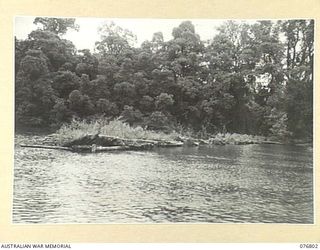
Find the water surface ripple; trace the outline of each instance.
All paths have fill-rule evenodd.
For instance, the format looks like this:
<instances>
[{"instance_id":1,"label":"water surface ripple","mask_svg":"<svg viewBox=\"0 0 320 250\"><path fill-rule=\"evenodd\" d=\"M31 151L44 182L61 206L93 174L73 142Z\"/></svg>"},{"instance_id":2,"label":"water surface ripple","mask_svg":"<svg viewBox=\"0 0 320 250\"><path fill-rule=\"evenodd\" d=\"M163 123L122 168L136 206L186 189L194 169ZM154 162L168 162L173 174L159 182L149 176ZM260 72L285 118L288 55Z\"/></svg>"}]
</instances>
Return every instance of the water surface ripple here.
<instances>
[{"instance_id":1,"label":"water surface ripple","mask_svg":"<svg viewBox=\"0 0 320 250\"><path fill-rule=\"evenodd\" d=\"M312 150L307 147L272 145L230 145L226 146L160 149L155 151L137 152L120 152L89 154L81 154L64 151L25 148L15 147L13 218L13 223L177 223L309 223L313 223L313 183Z\"/></svg>"}]
</instances>

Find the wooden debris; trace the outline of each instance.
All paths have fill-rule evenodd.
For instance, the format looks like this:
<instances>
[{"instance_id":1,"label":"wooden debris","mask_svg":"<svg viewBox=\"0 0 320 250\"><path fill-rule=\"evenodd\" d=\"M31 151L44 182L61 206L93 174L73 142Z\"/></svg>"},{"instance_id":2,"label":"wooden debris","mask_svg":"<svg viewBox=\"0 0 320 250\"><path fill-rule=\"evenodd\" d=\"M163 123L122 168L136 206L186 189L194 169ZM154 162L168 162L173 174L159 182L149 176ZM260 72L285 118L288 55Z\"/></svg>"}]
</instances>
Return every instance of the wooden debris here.
<instances>
[{"instance_id":1,"label":"wooden debris","mask_svg":"<svg viewBox=\"0 0 320 250\"><path fill-rule=\"evenodd\" d=\"M283 143L275 141L262 141L261 144L270 144L283 145Z\"/></svg>"},{"instance_id":2,"label":"wooden debris","mask_svg":"<svg viewBox=\"0 0 320 250\"><path fill-rule=\"evenodd\" d=\"M94 135L89 134L79 138L66 143L62 146L36 145L28 145L22 144L21 147L39 148L46 149L51 149L66 150L74 152L93 152L91 153L100 152L116 151L127 150L148 150L157 147L180 147L185 145L184 142L178 141L153 140L137 139L128 139L96 134ZM198 144L194 142L193 146Z\"/></svg>"},{"instance_id":3,"label":"wooden debris","mask_svg":"<svg viewBox=\"0 0 320 250\"><path fill-rule=\"evenodd\" d=\"M30 145L20 144L21 147L37 148L48 149L52 149L65 150L70 150L68 151L72 150L68 147L57 146L41 145Z\"/></svg>"}]
</instances>

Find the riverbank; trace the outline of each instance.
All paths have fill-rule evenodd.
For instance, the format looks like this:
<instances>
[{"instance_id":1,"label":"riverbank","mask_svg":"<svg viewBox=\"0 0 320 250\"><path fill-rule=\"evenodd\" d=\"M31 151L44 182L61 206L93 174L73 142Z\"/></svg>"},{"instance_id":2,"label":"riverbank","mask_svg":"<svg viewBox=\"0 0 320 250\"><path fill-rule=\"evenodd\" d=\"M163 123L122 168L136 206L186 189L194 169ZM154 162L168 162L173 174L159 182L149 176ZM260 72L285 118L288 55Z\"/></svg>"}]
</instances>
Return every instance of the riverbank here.
<instances>
[{"instance_id":1,"label":"riverbank","mask_svg":"<svg viewBox=\"0 0 320 250\"><path fill-rule=\"evenodd\" d=\"M78 152L95 152L104 151L127 150L140 150L151 149L155 147L177 147L186 146L217 145L222 145L269 144L283 144L280 142L261 136L231 133L220 133L203 138L196 138L189 133L181 133L175 132L167 133L148 130L139 126L135 127L130 126L118 119L110 121L104 120L98 120L90 122L80 121L73 120L70 124L64 125L54 133L46 135L36 135L27 137L16 135L16 144L25 147L34 147L52 149L68 150Z\"/></svg>"}]
</instances>

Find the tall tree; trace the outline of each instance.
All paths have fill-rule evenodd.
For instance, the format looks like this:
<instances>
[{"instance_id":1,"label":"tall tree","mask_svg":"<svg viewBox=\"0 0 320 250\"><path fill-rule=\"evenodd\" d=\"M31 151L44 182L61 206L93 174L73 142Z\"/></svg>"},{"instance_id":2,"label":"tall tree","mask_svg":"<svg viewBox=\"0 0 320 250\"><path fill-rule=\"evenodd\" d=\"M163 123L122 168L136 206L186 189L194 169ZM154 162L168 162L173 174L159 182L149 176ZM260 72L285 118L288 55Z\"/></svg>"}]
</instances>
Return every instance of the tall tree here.
<instances>
[{"instance_id":1,"label":"tall tree","mask_svg":"<svg viewBox=\"0 0 320 250\"><path fill-rule=\"evenodd\" d=\"M314 44L314 20L289 20L280 22L282 32L284 33L286 46L286 82L287 86L286 91L287 100L286 105L286 110L288 117L288 124L289 130L293 133L295 137L311 137L313 129L313 78Z\"/></svg>"},{"instance_id":2,"label":"tall tree","mask_svg":"<svg viewBox=\"0 0 320 250\"><path fill-rule=\"evenodd\" d=\"M62 38L68 29L76 28L75 19L36 18L35 22L43 27L31 32L26 40L15 40L16 52L15 56L16 82L16 112L17 124L45 126L67 122L74 116L89 118L95 114L115 117L119 115L132 124L144 124L151 129L168 129L177 124L197 131L213 133L220 132L232 132L269 135L283 139L312 137L313 108L312 103L313 88L314 24L313 20L259 21L252 23L229 21L224 23L217 29L218 33L209 41L202 41L191 21L184 21L172 30L172 40L164 41L162 32L155 32L150 41L146 41L138 48L135 43L136 37L132 32L122 28L113 23L106 23L100 27L100 39L93 54L88 50L77 50L71 42Z\"/></svg>"},{"instance_id":3,"label":"tall tree","mask_svg":"<svg viewBox=\"0 0 320 250\"><path fill-rule=\"evenodd\" d=\"M79 25L75 24L75 18L52 18L40 17L36 17L33 23L36 24L38 24L42 26L42 30L52 32L58 35L64 35L69 29L73 29L77 31L79 30Z\"/></svg>"}]
</instances>

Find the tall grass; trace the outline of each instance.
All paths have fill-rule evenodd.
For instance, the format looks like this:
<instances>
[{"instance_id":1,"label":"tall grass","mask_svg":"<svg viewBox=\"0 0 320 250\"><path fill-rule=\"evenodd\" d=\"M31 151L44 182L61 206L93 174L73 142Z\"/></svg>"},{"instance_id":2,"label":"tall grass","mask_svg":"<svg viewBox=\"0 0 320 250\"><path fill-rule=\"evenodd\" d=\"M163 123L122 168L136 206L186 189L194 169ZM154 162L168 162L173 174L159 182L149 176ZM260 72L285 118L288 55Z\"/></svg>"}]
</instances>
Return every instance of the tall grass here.
<instances>
[{"instance_id":1,"label":"tall grass","mask_svg":"<svg viewBox=\"0 0 320 250\"><path fill-rule=\"evenodd\" d=\"M168 133L148 130L140 126L133 127L118 119L110 120L103 118L92 121L80 120L74 120L71 123L63 125L56 133L56 139L58 143L63 144L72 140L78 139L86 135L93 135L98 133L104 135L127 139L161 140L170 141L175 140L179 137L185 139L190 138L190 139L194 138L191 132L181 129L181 131ZM208 144L228 144L251 143L260 143L266 139L266 137L232 133L219 133L209 137Z\"/></svg>"},{"instance_id":2,"label":"tall grass","mask_svg":"<svg viewBox=\"0 0 320 250\"><path fill-rule=\"evenodd\" d=\"M225 144L229 144L246 143L261 143L261 142L266 140L266 138L262 136L250 135L245 134L229 133L218 133L212 138L208 141L212 142L216 141L221 142Z\"/></svg>"},{"instance_id":3,"label":"tall grass","mask_svg":"<svg viewBox=\"0 0 320 250\"><path fill-rule=\"evenodd\" d=\"M66 124L61 127L57 132L58 139L61 143L72 140L77 139L89 134L100 134L122 138L131 139L161 140L173 140L179 136L179 133L173 132L168 134L161 132L157 132L145 129L140 126L133 127L122 121L118 119L112 120L110 121L106 119L99 119L94 121L77 120L73 120L70 124Z\"/></svg>"}]
</instances>

